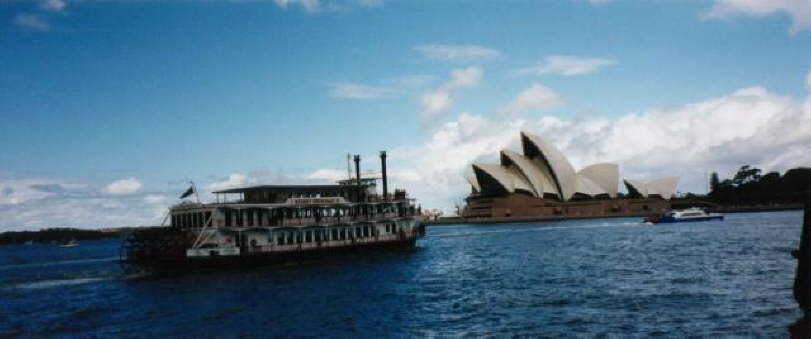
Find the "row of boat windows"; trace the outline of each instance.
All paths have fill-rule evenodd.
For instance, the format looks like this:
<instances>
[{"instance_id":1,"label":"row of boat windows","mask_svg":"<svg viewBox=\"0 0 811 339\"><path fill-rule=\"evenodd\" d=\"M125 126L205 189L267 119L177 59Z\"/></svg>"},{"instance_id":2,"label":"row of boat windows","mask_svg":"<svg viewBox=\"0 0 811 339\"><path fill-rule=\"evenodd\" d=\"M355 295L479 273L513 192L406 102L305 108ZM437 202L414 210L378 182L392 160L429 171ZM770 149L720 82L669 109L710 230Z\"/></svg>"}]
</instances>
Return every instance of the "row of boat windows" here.
<instances>
[{"instance_id":1,"label":"row of boat windows","mask_svg":"<svg viewBox=\"0 0 811 339\"><path fill-rule=\"evenodd\" d=\"M173 214L171 217L171 225L181 228L199 228L211 218L212 212L208 211L206 212L197 212L177 214Z\"/></svg>"},{"instance_id":2,"label":"row of boat windows","mask_svg":"<svg viewBox=\"0 0 811 339\"><path fill-rule=\"evenodd\" d=\"M336 240L359 239L364 239L376 236L378 231L376 227L370 226L357 226L359 227L339 228L334 228L330 230L317 230L295 231L283 232L277 235L276 240L276 245L285 245L307 243ZM394 224L386 224L385 234L394 234L404 229Z\"/></svg>"},{"instance_id":3,"label":"row of boat windows","mask_svg":"<svg viewBox=\"0 0 811 339\"><path fill-rule=\"evenodd\" d=\"M249 226L278 225L281 220L293 219L312 218L318 221L323 218L368 217L372 217L386 213L397 213L397 216L402 217L414 214L414 208L397 208L393 206L365 206L363 207L341 208L291 208L268 210L263 210L259 209L253 210L224 210L225 227L236 226L236 227Z\"/></svg>"},{"instance_id":4,"label":"row of boat windows","mask_svg":"<svg viewBox=\"0 0 811 339\"><path fill-rule=\"evenodd\" d=\"M318 221L322 218L339 218L360 216L365 217L373 217L380 214L397 212L397 216L402 217L414 214L414 207L408 208L389 206L365 206L363 207L341 208L310 208L263 210L224 210L224 226L228 227L274 226L279 224L281 220L290 219L312 218ZM202 228L211 217L212 211L195 212L172 214L171 219L171 224L182 229L191 228Z\"/></svg>"}]
</instances>

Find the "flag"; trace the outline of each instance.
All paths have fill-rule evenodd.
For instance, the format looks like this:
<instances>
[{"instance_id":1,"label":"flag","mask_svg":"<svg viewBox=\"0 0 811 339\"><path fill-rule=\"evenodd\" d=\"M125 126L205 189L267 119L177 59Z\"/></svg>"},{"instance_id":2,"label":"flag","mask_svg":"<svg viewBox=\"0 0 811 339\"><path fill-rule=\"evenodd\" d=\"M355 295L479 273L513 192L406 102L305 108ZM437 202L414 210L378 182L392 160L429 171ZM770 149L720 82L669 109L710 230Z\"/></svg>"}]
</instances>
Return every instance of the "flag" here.
<instances>
[{"instance_id":1,"label":"flag","mask_svg":"<svg viewBox=\"0 0 811 339\"><path fill-rule=\"evenodd\" d=\"M180 196L179 200L187 197L193 194L194 192L194 188L193 186L189 188Z\"/></svg>"}]
</instances>

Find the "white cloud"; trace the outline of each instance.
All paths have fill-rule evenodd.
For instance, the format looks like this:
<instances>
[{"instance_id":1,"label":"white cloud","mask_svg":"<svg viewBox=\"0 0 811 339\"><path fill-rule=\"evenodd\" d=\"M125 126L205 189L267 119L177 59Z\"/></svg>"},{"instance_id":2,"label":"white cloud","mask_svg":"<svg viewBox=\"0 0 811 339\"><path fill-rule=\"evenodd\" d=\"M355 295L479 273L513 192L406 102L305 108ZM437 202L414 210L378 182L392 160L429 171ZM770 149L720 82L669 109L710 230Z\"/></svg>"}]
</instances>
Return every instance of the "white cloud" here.
<instances>
[{"instance_id":1,"label":"white cloud","mask_svg":"<svg viewBox=\"0 0 811 339\"><path fill-rule=\"evenodd\" d=\"M532 66L520 69L517 72L518 75L532 74L541 75L545 75L549 74L554 75L573 76L589 74L593 73L606 66L616 64L616 60L605 58L596 58L565 55L548 55L543 60Z\"/></svg>"},{"instance_id":2,"label":"white cloud","mask_svg":"<svg viewBox=\"0 0 811 339\"><path fill-rule=\"evenodd\" d=\"M67 5L66 1L62 0L42 0L40 3L40 8L47 11L55 12L59 12L63 10Z\"/></svg>"},{"instance_id":3,"label":"white cloud","mask_svg":"<svg viewBox=\"0 0 811 339\"><path fill-rule=\"evenodd\" d=\"M292 5L300 5L306 12L311 13L325 11L339 11L348 9L354 7L379 7L383 5L383 0L274 0L277 6L286 11Z\"/></svg>"},{"instance_id":4,"label":"white cloud","mask_svg":"<svg viewBox=\"0 0 811 339\"><path fill-rule=\"evenodd\" d=\"M399 97L423 87L434 79L433 77L425 75L407 75L403 76L385 79L381 81L381 85L369 85L351 82L332 82L327 84L330 88L330 95L337 98L359 100L373 100Z\"/></svg>"},{"instance_id":5,"label":"white cloud","mask_svg":"<svg viewBox=\"0 0 811 339\"><path fill-rule=\"evenodd\" d=\"M451 73L451 79L438 88L424 93L419 98L419 102L421 106L421 117L424 122L431 122L438 118L441 114L449 109L454 103L453 92L458 89L474 87L478 85L481 79L483 71L477 67L468 67L463 69L454 69Z\"/></svg>"},{"instance_id":6,"label":"white cloud","mask_svg":"<svg viewBox=\"0 0 811 339\"><path fill-rule=\"evenodd\" d=\"M226 178L212 183L207 186L209 189L216 190L220 190L238 187L247 185L248 181L248 176L244 174L240 173L233 173Z\"/></svg>"},{"instance_id":7,"label":"white cloud","mask_svg":"<svg viewBox=\"0 0 811 339\"><path fill-rule=\"evenodd\" d=\"M780 13L784 13L788 15L792 18L792 25L790 29L790 34L795 34L801 31L811 28L811 1L805 0L716 0L712 8L702 16L705 19L727 19L737 15L765 16Z\"/></svg>"},{"instance_id":8,"label":"white cloud","mask_svg":"<svg viewBox=\"0 0 811 339\"><path fill-rule=\"evenodd\" d=\"M43 15L37 14L21 13L16 15L14 19L14 24L26 30L42 32L50 30L51 26Z\"/></svg>"},{"instance_id":9,"label":"white cloud","mask_svg":"<svg viewBox=\"0 0 811 339\"><path fill-rule=\"evenodd\" d=\"M162 195L152 194L151 194L144 196L144 198L143 199L145 203L150 204L160 204L164 203L167 199L167 197Z\"/></svg>"},{"instance_id":10,"label":"white cloud","mask_svg":"<svg viewBox=\"0 0 811 339\"><path fill-rule=\"evenodd\" d=\"M565 99L553 90L538 83L534 83L529 87L521 92L515 97L513 101L503 107L499 111L500 114L514 114L534 110L546 110L561 105L565 103Z\"/></svg>"},{"instance_id":11,"label":"white cloud","mask_svg":"<svg viewBox=\"0 0 811 339\"><path fill-rule=\"evenodd\" d=\"M275 3L281 8L285 10L292 4L296 4L300 5L304 8L306 12L314 12L319 10L321 3L317 0L274 0Z\"/></svg>"},{"instance_id":12,"label":"white cloud","mask_svg":"<svg viewBox=\"0 0 811 339\"><path fill-rule=\"evenodd\" d=\"M704 192L706 173L717 171L723 176L730 176L742 165L749 164L765 170L783 171L798 166L811 166L811 155L807 145L811 144L811 94L801 102L757 86L740 89L729 94L669 109L656 109L624 115L616 119L564 119L549 116L531 119L492 119L464 113L457 120L443 124L425 144L412 147L404 147L390 151L390 158L403 162L400 169L414 174L400 182L427 207L440 207L447 211L470 191L462 176L470 174L469 164L475 161L497 162L498 151L506 147L519 151L518 134L523 130L539 135L553 143L579 168L592 163L607 161L619 163L624 178L644 179L674 174L682 178L679 189L683 191Z\"/></svg>"},{"instance_id":13,"label":"white cloud","mask_svg":"<svg viewBox=\"0 0 811 339\"><path fill-rule=\"evenodd\" d=\"M415 46L414 49L426 58L448 61L487 60L497 57L502 53L498 50L476 45L452 45L431 44L427 45L423 45Z\"/></svg>"},{"instance_id":14,"label":"white cloud","mask_svg":"<svg viewBox=\"0 0 811 339\"><path fill-rule=\"evenodd\" d=\"M35 178L15 179L4 179L0 178L0 205L15 205L25 203L31 201L49 198L57 195L58 189L45 189L48 187L62 187L57 182L52 180Z\"/></svg>"},{"instance_id":15,"label":"white cloud","mask_svg":"<svg viewBox=\"0 0 811 339\"><path fill-rule=\"evenodd\" d=\"M356 0L357 4L364 7L377 7L382 5L383 4L383 0Z\"/></svg>"},{"instance_id":16,"label":"white cloud","mask_svg":"<svg viewBox=\"0 0 811 339\"><path fill-rule=\"evenodd\" d=\"M107 193L116 195L127 194L131 194L136 192L140 190L143 186L141 182L136 179L131 177L132 178L123 179L115 181L106 186L104 190Z\"/></svg>"},{"instance_id":17,"label":"white cloud","mask_svg":"<svg viewBox=\"0 0 811 339\"><path fill-rule=\"evenodd\" d=\"M320 181L333 182L347 178L348 172L345 170L330 168L325 168L323 169L319 169L305 176L306 179L316 180Z\"/></svg>"},{"instance_id":18,"label":"white cloud","mask_svg":"<svg viewBox=\"0 0 811 339\"><path fill-rule=\"evenodd\" d=\"M469 88L477 86L481 79L482 74L482 70L477 67L468 67L463 69L456 69L452 70L452 78L444 87L450 89L465 88Z\"/></svg>"},{"instance_id":19,"label":"white cloud","mask_svg":"<svg viewBox=\"0 0 811 339\"><path fill-rule=\"evenodd\" d=\"M421 95L419 99L423 110L423 118L426 119L434 118L440 113L445 111L451 107L453 101L450 92L439 88L438 90L427 92Z\"/></svg>"},{"instance_id":20,"label":"white cloud","mask_svg":"<svg viewBox=\"0 0 811 339\"><path fill-rule=\"evenodd\" d=\"M361 100L370 99L376 99L389 98L397 94L396 90L392 88L379 86L379 87L363 85L361 84L345 82L341 82L337 83L331 83L327 85L331 87L330 93L333 97L349 99L357 99Z\"/></svg>"}]
</instances>

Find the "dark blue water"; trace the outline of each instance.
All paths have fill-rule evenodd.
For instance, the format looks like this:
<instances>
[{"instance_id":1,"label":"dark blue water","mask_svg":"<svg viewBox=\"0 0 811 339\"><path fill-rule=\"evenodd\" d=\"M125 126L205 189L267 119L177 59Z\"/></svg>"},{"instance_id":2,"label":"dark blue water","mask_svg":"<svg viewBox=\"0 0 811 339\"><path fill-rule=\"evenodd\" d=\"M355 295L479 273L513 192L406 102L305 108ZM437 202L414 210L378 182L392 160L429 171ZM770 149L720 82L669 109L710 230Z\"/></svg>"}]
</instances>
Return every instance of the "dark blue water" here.
<instances>
[{"instance_id":1,"label":"dark blue water","mask_svg":"<svg viewBox=\"0 0 811 339\"><path fill-rule=\"evenodd\" d=\"M113 336L118 337L193 336L216 337L318 336L355 337L552 335L557 336L716 336L787 336L787 326L802 315L791 296L795 264L789 252L798 245L802 211L728 215L726 221L648 226L637 223L637 219L616 219L476 226L470 225L431 227L415 253L368 254L239 273L202 274L171 278L123 277L117 265L118 241L85 242L74 248L40 245L0 247L0 336Z\"/></svg>"}]
</instances>

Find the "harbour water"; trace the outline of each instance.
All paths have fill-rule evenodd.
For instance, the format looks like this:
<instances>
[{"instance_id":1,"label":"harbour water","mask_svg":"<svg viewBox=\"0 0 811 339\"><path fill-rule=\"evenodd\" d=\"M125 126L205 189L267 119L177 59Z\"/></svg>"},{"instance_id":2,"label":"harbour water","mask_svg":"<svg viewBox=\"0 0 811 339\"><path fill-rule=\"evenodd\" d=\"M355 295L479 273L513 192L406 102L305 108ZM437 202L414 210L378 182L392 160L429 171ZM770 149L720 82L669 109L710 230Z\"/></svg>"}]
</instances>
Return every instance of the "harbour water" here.
<instances>
[{"instance_id":1,"label":"harbour water","mask_svg":"<svg viewBox=\"0 0 811 339\"><path fill-rule=\"evenodd\" d=\"M415 252L362 254L244 272L202 274L161 278L124 276L117 265L119 241L82 242L80 246L67 248L43 244L0 246L0 336L83 336L150 337L156 336L253 337L281 336L388 337L489 335L614 336L726 336L787 337L787 327L802 315L791 295L795 263L789 252L797 246L802 222L802 211L777 212L729 214L724 222L703 222L652 226L639 223L638 218L488 225L455 225L430 228Z\"/></svg>"}]
</instances>

